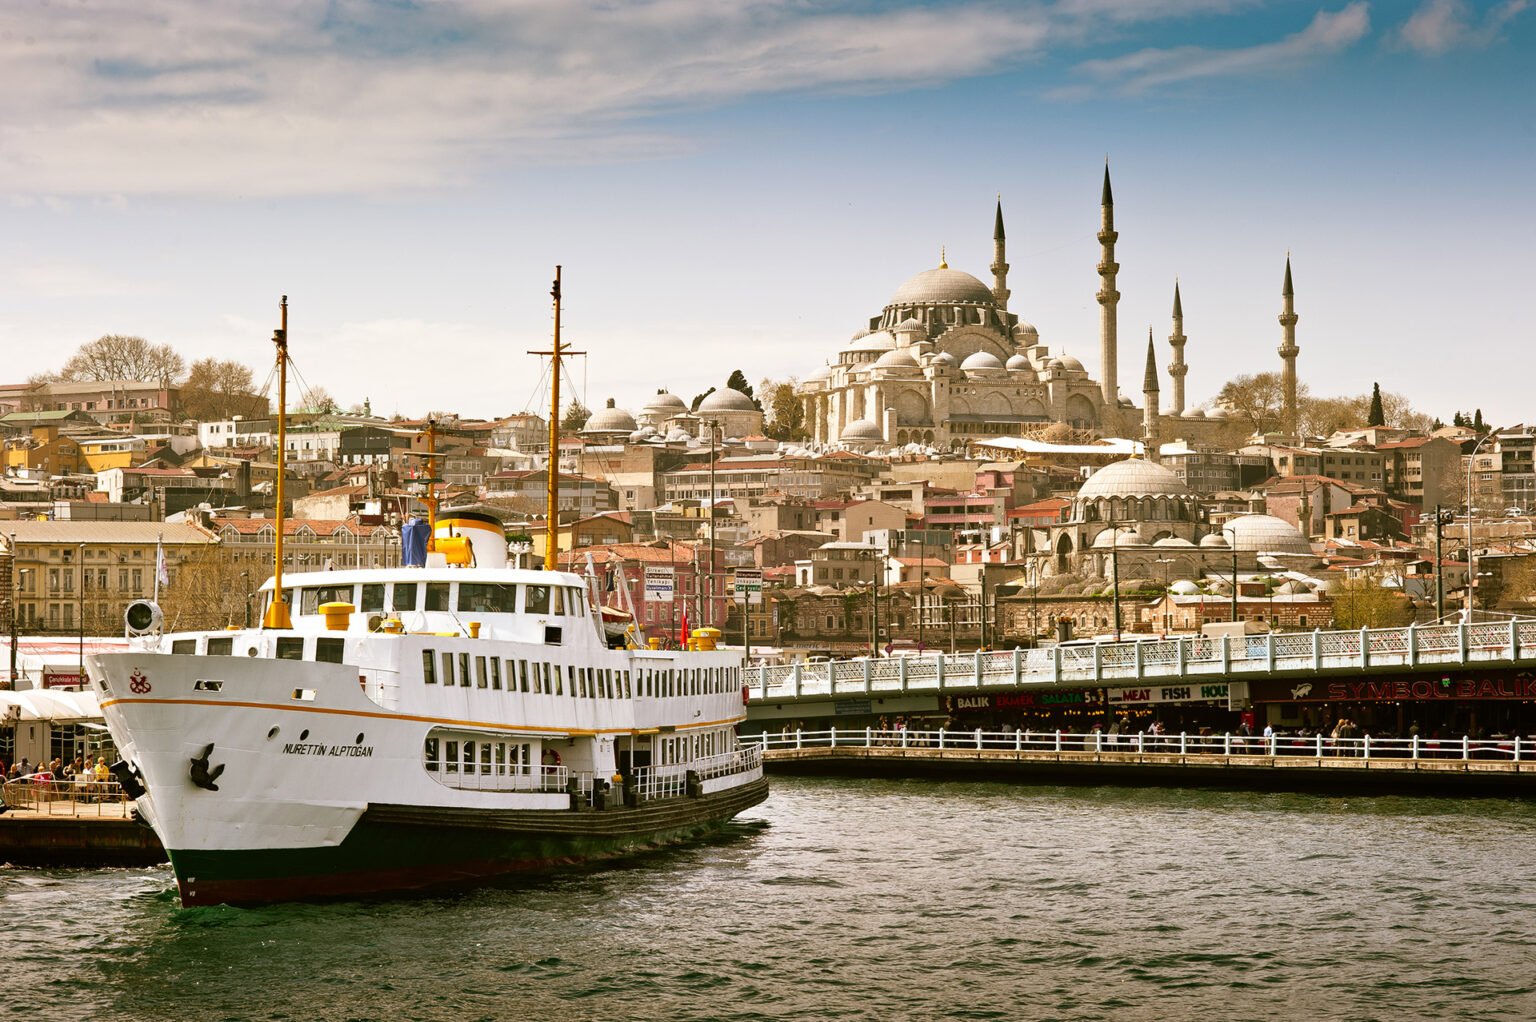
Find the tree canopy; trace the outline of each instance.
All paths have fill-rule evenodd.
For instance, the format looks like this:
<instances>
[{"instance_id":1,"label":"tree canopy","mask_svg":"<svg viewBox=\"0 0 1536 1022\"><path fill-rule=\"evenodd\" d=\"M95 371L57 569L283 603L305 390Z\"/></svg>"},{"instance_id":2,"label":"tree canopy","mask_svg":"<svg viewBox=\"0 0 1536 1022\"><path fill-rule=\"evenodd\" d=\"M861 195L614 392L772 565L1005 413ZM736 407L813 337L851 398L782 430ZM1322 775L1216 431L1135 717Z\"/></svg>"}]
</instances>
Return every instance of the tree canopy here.
<instances>
[{"instance_id":1,"label":"tree canopy","mask_svg":"<svg viewBox=\"0 0 1536 1022\"><path fill-rule=\"evenodd\" d=\"M169 344L155 345L138 336L109 334L84 344L66 361L57 374L56 379L75 382L125 380L152 382L179 380L185 371L185 361Z\"/></svg>"},{"instance_id":2,"label":"tree canopy","mask_svg":"<svg viewBox=\"0 0 1536 1022\"><path fill-rule=\"evenodd\" d=\"M797 381L793 377L783 380L764 379L759 385L768 403L767 414L764 426L765 435L775 440L794 441L808 439L810 435L804 417L804 409L794 392Z\"/></svg>"},{"instance_id":3,"label":"tree canopy","mask_svg":"<svg viewBox=\"0 0 1536 1022\"><path fill-rule=\"evenodd\" d=\"M248 417L265 415L268 411L266 399L254 393L251 368L237 362L204 358L194 362L181 386L180 400L183 413L187 418L199 421L229 419L237 415Z\"/></svg>"}]
</instances>

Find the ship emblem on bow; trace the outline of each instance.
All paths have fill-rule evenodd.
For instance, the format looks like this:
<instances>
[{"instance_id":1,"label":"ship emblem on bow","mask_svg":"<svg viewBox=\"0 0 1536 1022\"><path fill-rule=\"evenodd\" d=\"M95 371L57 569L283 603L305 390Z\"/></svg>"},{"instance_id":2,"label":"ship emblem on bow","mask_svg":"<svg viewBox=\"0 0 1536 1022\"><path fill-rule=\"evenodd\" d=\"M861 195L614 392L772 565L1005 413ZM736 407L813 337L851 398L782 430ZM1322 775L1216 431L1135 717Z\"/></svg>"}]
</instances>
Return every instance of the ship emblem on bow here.
<instances>
[{"instance_id":1,"label":"ship emblem on bow","mask_svg":"<svg viewBox=\"0 0 1536 1022\"><path fill-rule=\"evenodd\" d=\"M152 687L150 682L146 675L140 670L136 670L130 675L129 682L129 688L132 693L141 695L149 693Z\"/></svg>"}]
</instances>

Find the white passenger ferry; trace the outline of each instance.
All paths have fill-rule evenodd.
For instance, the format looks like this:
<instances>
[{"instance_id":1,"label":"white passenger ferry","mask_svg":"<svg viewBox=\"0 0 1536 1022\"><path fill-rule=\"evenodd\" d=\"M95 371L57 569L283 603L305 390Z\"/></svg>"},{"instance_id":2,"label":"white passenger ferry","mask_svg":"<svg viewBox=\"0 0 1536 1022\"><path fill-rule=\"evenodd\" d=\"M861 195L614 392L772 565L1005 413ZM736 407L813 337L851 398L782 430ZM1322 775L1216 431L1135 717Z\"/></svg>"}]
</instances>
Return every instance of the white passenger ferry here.
<instances>
[{"instance_id":1,"label":"white passenger ferry","mask_svg":"<svg viewBox=\"0 0 1536 1022\"><path fill-rule=\"evenodd\" d=\"M245 903L337 897L416 889L621 854L689 838L724 823L768 794L758 749L738 746L736 728L746 714L740 653L715 650L707 633L684 650L608 647L592 596L580 575L507 567L502 523L485 515L448 513L431 526L435 549L420 564L385 569L278 574L263 587L267 604L262 629L159 635L157 609L146 601L127 611L139 648L88 657L87 670L122 760L112 768L161 839L174 868L183 904Z\"/></svg>"}]
</instances>

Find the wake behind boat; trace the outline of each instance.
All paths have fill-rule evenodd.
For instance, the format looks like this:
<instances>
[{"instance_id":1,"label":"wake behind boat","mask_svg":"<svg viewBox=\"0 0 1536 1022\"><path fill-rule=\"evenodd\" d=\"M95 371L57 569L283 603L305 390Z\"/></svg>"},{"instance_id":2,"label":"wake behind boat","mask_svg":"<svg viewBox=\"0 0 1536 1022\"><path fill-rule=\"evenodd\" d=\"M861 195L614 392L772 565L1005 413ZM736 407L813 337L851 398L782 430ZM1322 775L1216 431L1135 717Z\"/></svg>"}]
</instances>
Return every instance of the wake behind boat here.
<instances>
[{"instance_id":1,"label":"wake behind boat","mask_svg":"<svg viewBox=\"0 0 1536 1022\"><path fill-rule=\"evenodd\" d=\"M740 653L715 650L710 630L700 630L690 649L609 648L588 581L572 573L508 568L501 522L482 514L434 512L434 521L404 539L401 568L291 574L280 571L263 588L267 601L261 629L160 635L158 610L148 601L130 606L127 618L138 649L87 657L87 672L122 758L113 770L171 857L183 905L271 902L405 891L628 853L698 836L767 798L759 750L738 745L735 730L746 714ZM286 331L279 331L279 365L286 361Z\"/></svg>"}]
</instances>

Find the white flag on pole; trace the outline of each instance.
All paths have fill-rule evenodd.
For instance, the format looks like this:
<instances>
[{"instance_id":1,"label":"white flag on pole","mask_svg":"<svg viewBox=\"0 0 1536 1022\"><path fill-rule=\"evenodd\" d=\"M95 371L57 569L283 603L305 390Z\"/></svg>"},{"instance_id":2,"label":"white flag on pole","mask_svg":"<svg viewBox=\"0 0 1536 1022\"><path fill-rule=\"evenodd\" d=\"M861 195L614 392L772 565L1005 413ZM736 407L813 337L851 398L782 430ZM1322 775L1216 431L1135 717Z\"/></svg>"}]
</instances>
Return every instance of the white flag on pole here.
<instances>
[{"instance_id":1,"label":"white flag on pole","mask_svg":"<svg viewBox=\"0 0 1536 1022\"><path fill-rule=\"evenodd\" d=\"M162 542L157 542L156 561L156 580L158 584L164 585L168 585L169 581L168 569L166 561Z\"/></svg>"}]
</instances>

